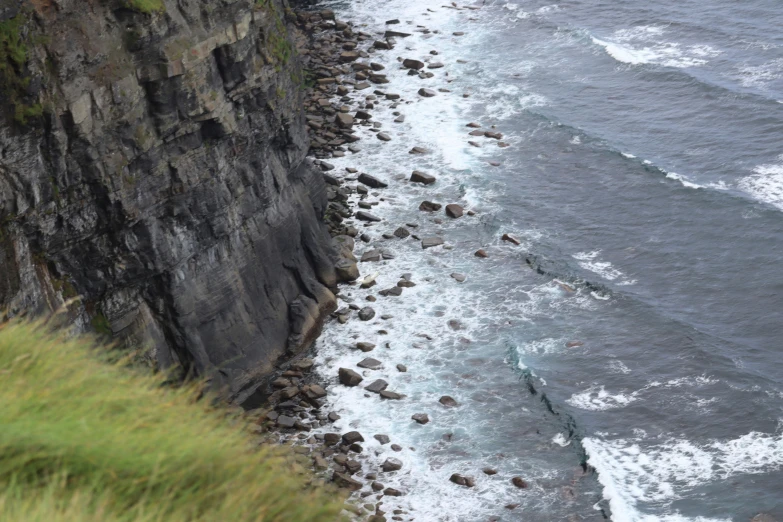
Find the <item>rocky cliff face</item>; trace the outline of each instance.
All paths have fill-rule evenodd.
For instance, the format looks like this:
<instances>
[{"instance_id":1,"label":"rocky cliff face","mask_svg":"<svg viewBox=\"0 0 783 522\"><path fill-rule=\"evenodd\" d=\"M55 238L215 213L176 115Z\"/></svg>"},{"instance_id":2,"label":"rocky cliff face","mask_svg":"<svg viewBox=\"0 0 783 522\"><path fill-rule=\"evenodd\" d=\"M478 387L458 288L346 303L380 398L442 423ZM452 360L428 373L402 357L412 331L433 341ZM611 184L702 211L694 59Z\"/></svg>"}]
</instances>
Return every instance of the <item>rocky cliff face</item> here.
<instances>
[{"instance_id":1,"label":"rocky cliff face","mask_svg":"<svg viewBox=\"0 0 783 522\"><path fill-rule=\"evenodd\" d=\"M77 331L94 329L133 345L143 345L162 367L177 365L227 386L232 397L241 401L282 354L302 349L317 335L321 317L334 308L335 274L328 234L320 221L326 202L322 176L304 160L309 145L302 112L303 80L281 0L35 0L21 5L15 0L0 0L0 30L17 23L20 42L0 43L0 55L21 82L3 85L5 111L0 127L0 305L9 315L56 310L77 294L82 299L68 306L67 319ZM24 47L24 60L9 60L9 47Z\"/></svg>"}]
</instances>

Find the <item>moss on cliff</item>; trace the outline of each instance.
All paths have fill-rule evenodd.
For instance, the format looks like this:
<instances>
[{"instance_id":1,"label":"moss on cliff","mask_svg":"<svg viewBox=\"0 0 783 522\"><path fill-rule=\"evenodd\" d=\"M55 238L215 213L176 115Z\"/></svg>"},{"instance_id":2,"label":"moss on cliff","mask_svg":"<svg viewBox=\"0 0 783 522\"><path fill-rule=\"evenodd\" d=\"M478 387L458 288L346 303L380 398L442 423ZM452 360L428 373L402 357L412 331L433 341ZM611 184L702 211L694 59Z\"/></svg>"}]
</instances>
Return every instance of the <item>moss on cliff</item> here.
<instances>
[{"instance_id":1,"label":"moss on cliff","mask_svg":"<svg viewBox=\"0 0 783 522\"><path fill-rule=\"evenodd\" d=\"M207 405L208 400L199 400L196 386L174 389L164 386L164 378L143 375L125 365L106 361L99 348L88 339L68 339L37 324L14 322L0 326L0 427L0 519L10 521L173 521L272 521L301 522L336 521L342 504L324 496L323 492L305 486L305 478L284 454L271 450L258 451L241 416Z\"/></svg>"},{"instance_id":2,"label":"moss on cliff","mask_svg":"<svg viewBox=\"0 0 783 522\"><path fill-rule=\"evenodd\" d=\"M14 120L21 125L25 125L28 119L41 116L44 107L39 103L26 104L24 100L31 80L26 71L26 64L28 57L28 44L25 37L24 26L27 17L21 13L14 17L0 22L0 93L6 101L4 110L10 110Z\"/></svg>"}]
</instances>

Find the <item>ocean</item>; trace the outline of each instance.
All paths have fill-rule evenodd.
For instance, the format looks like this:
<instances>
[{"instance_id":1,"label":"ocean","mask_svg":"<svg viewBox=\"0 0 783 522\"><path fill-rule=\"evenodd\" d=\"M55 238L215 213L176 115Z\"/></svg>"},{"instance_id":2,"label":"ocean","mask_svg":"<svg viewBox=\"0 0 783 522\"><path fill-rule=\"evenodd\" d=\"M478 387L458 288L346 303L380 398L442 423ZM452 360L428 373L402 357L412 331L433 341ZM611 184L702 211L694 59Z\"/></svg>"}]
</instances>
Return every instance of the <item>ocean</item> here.
<instances>
[{"instance_id":1,"label":"ocean","mask_svg":"<svg viewBox=\"0 0 783 522\"><path fill-rule=\"evenodd\" d=\"M341 416L338 427L389 436L402 452L365 436L371 459L400 458L404 468L384 482L404 492L383 502L418 521L746 521L763 512L783 521L783 49L783 4L778 0L563 1L515 0L459 4L430 0L343 0L320 2L376 39L388 29L410 33L391 50L373 52L371 60L383 64L390 83L349 94L358 101L377 89L402 95L398 107L376 101L371 114L392 141L376 140L369 128L359 128L361 152L328 160L341 171L350 166L389 182L388 189L370 190L371 212L383 220L365 229L372 242L357 241L356 254L375 248L387 248L394 259L359 263L362 276L378 273L375 288L342 287L340 304L365 306L367 295L377 296L373 321L329 322L317 344L317 367L330 386L329 407ZM352 366L369 354L383 364L364 378L383 378L404 400L386 401L361 389L336 385L337 368ZM476 214L455 219L417 210L421 200L459 204ZM446 245L424 250L415 239L382 238L405 224L416 236L442 236ZM436 63L432 78L411 77L398 60L406 57ZM416 284L398 297L380 297L377 290L394 286L404 275ZM415 169L436 175L437 183L426 187L405 181ZM502 135L501 140L469 135L471 121ZM453 472L476 478L471 489L448 481ZM367 355L353 348L359 340L378 346ZM459 404L448 409L437 402L445 394ZM428 413L426 426L410 420L414 413ZM509 479L522 476L529 487L519 490ZM504 233L515 235L520 246L500 240ZM429 99L416 94L423 87L437 91ZM428 154L408 154L415 145L428 149Z\"/></svg>"}]
</instances>

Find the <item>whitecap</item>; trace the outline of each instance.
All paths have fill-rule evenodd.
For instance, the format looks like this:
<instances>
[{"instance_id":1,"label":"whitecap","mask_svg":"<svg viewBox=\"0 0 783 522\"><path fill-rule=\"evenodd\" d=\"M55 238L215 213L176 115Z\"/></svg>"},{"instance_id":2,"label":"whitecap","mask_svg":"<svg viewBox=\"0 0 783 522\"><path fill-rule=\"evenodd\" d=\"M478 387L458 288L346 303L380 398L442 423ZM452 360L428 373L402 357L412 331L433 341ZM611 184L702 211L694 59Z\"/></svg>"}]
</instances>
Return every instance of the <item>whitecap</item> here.
<instances>
[{"instance_id":1,"label":"whitecap","mask_svg":"<svg viewBox=\"0 0 783 522\"><path fill-rule=\"evenodd\" d=\"M753 169L754 174L744 178L739 181L738 186L740 189L750 194L759 200L770 204L780 209L783 209L783 154L777 159L780 163L760 165Z\"/></svg>"},{"instance_id":2,"label":"whitecap","mask_svg":"<svg viewBox=\"0 0 783 522\"><path fill-rule=\"evenodd\" d=\"M566 436L561 433L557 433L552 439L552 442L562 447L568 446L571 442Z\"/></svg>"},{"instance_id":3,"label":"whitecap","mask_svg":"<svg viewBox=\"0 0 783 522\"><path fill-rule=\"evenodd\" d=\"M585 410L596 411L601 411L622 408L636 400L636 393L628 395L622 393L612 394L607 391L603 386L594 386L582 392L573 394L566 402L572 406Z\"/></svg>"},{"instance_id":4,"label":"whitecap","mask_svg":"<svg viewBox=\"0 0 783 522\"><path fill-rule=\"evenodd\" d=\"M683 46L676 42L668 42L661 38L666 32L665 28L658 26L638 26L633 28L617 30L611 37L605 38L591 37L593 43L602 47L611 57L620 62L632 65L653 64L680 68L701 66L709 63L707 59L719 55L720 51L706 44Z\"/></svg>"}]
</instances>

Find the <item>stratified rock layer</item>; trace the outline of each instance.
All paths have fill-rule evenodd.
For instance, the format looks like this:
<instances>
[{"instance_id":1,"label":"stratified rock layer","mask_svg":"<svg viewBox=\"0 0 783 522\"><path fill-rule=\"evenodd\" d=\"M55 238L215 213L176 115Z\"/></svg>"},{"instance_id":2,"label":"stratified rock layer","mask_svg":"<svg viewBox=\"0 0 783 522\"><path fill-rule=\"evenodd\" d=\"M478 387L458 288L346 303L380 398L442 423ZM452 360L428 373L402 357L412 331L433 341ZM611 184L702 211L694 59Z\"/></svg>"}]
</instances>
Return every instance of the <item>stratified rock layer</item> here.
<instances>
[{"instance_id":1,"label":"stratified rock layer","mask_svg":"<svg viewBox=\"0 0 783 522\"><path fill-rule=\"evenodd\" d=\"M4 113L0 123L0 307L12 315L53 311L78 294L83 299L69 305L66 319L78 331L95 330L147 349L148 356L163 367L180 365L186 372L207 376L237 401L250 394L280 356L306 347L318 333L322 316L333 310L336 279L329 237L321 221L326 204L324 177L304 161L310 143L304 126L302 76L281 0L271 0L260 6L253 0L223 0L207 2L164 1L166 11L146 14L126 9L122 1L80 2L68 0L35 3L36 13L14 10L15 0L0 0L1 17L25 16L25 34L43 36L30 46L26 68L32 80L26 100L44 106L44 114L22 127Z\"/></svg>"}]
</instances>

